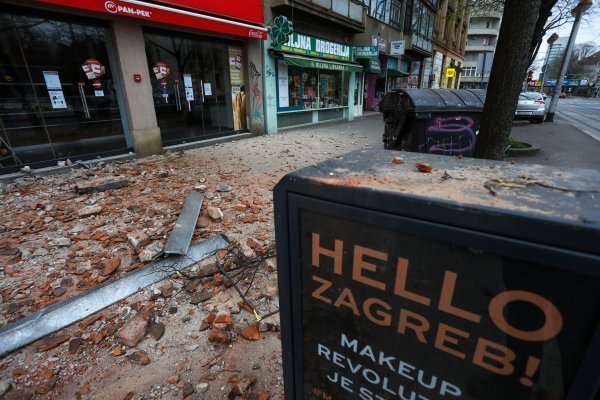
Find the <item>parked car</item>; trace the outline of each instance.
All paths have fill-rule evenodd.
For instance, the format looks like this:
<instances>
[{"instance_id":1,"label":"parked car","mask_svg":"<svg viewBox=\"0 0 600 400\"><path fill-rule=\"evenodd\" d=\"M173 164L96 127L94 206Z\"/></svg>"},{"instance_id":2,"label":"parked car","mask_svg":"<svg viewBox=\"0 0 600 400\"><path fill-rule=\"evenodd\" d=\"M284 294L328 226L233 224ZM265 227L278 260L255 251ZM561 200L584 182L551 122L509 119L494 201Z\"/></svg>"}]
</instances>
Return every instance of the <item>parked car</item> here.
<instances>
[{"instance_id":1,"label":"parked car","mask_svg":"<svg viewBox=\"0 0 600 400\"><path fill-rule=\"evenodd\" d=\"M515 119L526 119L532 122L542 123L545 119L546 115L546 103L541 93L535 92L524 92L519 95L517 107L515 114Z\"/></svg>"},{"instance_id":2,"label":"parked car","mask_svg":"<svg viewBox=\"0 0 600 400\"><path fill-rule=\"evenodd\" d=\"M561 94L560 92L559 98L566 98L567 96L566 92L562 92Z\"/></svg>"}]
</instances>

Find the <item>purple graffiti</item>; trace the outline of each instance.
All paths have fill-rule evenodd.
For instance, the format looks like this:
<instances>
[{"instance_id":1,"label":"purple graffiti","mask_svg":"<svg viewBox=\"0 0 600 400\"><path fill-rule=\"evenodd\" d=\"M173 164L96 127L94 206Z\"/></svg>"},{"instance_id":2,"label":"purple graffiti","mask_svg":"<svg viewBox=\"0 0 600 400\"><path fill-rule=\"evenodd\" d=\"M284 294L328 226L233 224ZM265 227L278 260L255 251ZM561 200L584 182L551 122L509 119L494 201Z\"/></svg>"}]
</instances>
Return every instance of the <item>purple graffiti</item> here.
<instances>
[{"instance_id":1,"label":"purple graffiti","mask_svg":"<svg viewBox=\"0 0 600 400\"><path fill-rule=\"evenodd\" d=\"M438 139L429 149L429 152L433 154L469 154L473 151L476 140L476 136L472 128L475 122L471 117L465 116L454 116L445 118L439 117L435 118L434 123L427 128L426 132L432 134L431 140L436 136L450 136L450 141L448 144L445 137L441 144ZM465 146L463 139L465 135L469 143ZM459 135L457 141L453 141L453 135Z\"/></svg>"}]
</instances>

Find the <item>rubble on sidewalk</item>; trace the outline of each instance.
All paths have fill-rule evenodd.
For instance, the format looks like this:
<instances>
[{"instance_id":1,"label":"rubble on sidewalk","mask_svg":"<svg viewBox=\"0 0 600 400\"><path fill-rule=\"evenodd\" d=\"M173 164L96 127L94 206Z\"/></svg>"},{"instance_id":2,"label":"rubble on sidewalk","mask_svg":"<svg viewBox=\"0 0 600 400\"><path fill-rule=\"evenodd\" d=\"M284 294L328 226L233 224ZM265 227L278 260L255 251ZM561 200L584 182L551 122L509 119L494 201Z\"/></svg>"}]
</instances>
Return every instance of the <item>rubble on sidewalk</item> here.
<instances>
[{"instance_id":1,"label":"rubble on sidewalk","mask_svg":"<svg viewBox=\"0 0 600 400\"><path fill-rule=\"evenodd\" d=\"M231 376L256 375L256 380L250 387L236 386L246 399L281 399L283 394L277 313L257 323L257 318L278 311L276 264L274 260L272 189L281 176L288 171L359 147L360 136L348 131L349 146L331 138L317 138L311 130L292 138L272 136L194 150L69 170L64 174L45 177L28 176L0 187L0 328L54 304L143 269L157 256L171 233L190 190L202 191L204 200L192 234L192 245L218 234L225 234L239 245L237 258L226 251L181 271L170 270L165 280L142 289L117 303L39 341L40 352L33 343L0 358L0 390L6 398L136 398L182 398L184 393L193 398L224 398L234 389L228 381ZM137 317L147 322L145 335L133 335L127 346L119 341L119 333ZM228 345L208 341L215 328L227 333ZM292 144L298 151L298 157L280 157L281 149ZM143 368L148 379L135 379ZM180 377L175 383L165 383L173 375ZM235 286L240 288L245 300L240 297ZM248 258L256 257L255 265Z\"/></svg>"}]
</instances>

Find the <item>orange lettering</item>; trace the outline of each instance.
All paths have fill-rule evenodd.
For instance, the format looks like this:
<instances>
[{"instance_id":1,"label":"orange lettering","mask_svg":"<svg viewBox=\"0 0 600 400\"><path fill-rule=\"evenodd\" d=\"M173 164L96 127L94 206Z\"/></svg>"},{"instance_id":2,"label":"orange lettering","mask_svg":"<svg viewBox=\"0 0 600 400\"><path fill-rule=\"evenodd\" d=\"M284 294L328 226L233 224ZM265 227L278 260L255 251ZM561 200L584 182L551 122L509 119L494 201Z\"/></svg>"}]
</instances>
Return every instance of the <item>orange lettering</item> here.
<instances>
[{"instance_id":1,"label":"orange lettering","mask_svg":"<svg viewBox=\"0 0 600 400\"><path fill-rule=\"evenodd\" d=\"M398 257L396 277L395 283L394 294L427 306L431 305L431 300L423 296L410 292L406 290L406 285L408 268L409 260Z\"/></svg>"},{"instance_id":2,"label":"orange lettering","mask_svg":"<svg viewBox=\"0 0 600 400\"><path fill-rule=\"evenodd\" d=\"M360 316L359 310L356 303L351 290L349 288L345 288L340 294L337 300L335 301L334 306L339 307L343 305L353 310L353 312L356 316Z\"/></svg>"},{"instance_id":3,"label":"orange lettering","mask_svg":"<svg viewBox=\"0 0 600 400\"><path fill-rule=\"evenodd\" d=\"M456 287L457 274L450 271L445 271L440 298L438 307L439 309L448 313L476 323L480 323L481 316L459 308L452 305L452 299L454 295L455 285Z\"/></svg>"},{"instance_id":4,"label":"orange lettering","mask_svg":"<svg viewBox=\"0 0 600 400\"><path fill-rule=\"evenodd\" d=\"M494 297L489 304L489 315L497 327L507 334L519 339L527 341L544 341L553 338L561 331L563 324L563 319L559 310L548 300L541 296L531 292L514 290L502 292ZM520 330L510 325L504 317L504 308L510 303L516 301L523 301L528 302L536 306L544 313L545 319L545 323L540 329L533 331L526 331Z\"/></svg>"},{"instance_id":5,"label":"orange lettering","mask_svg":"<svg viewBox=\"0 0 600 400\"><path fill-rule=\"evenodd\" d=\"M387 303L383 301L376 298L368 298L363 304L363 310L368 319L372 322L378 325L385 326L390 326L391 322L391 316L389 312L391 310L391 306ZM374 317L371 311L371 307L374 303L380 306L388 312L385 312L380 309L376 309L375 313L379 318Z\"/></svg>"},{"instance_id":6,"label":"orange lettering","mask_svg":"<svg viewBox=\"0 0 600 400\"><path fill-rule=\"evenodd\" d=\"M514 371L514 367L512 364L516 357L515 353L510 349L504 346L482 338L479 338L477 342L473 359L474 364L501 375L511 375ZM497 351L497 353L490 353L488 349L493 349ZM496 365L490 364L487 360L494 361Z\"/></svg>"},{"instance_id":7,"label":"orange lettering","mask_svg":"<svg viewBox=\"0 0 600 400\"><path fill-rule=\"evenodd\" d=\"M364 255L383 261L387 261L388 257L386 253L381 252L357 245L354 245L354 253L353 266L352 279L381 290L385 290L386 284L376 280L366 277L361 272L365 270L376 272L378 266L364 261L363 258Z\"/></svg>"},{"instance_id":8,"label":"orange lettering","mask_svg":"<svg viewBox=\"0 0 600 400\"><path fill-rule=\"evenodd\" d=\"M343 249L343 241L335 239L334 250L331 250L320 247L320 234L312 232L312 265L316 267L320 267L320 257L321 255L333 258L334 262L334 273L341 275L342 273Z\"/></svg>"},{"instance_id":9,"label":"orange lettering","mask_svg":"<svg viewBox=\"0 0 600 400\"><path fill-rule=\"evenodd\" d=\"M328 304L331 304L331 299L322 296L323 291L324 292L332 286L332 282L329 281L314 275L312 276L313 280L321 284L321 286L314 290L311 295L315 298L324 302Z\"/></svg>"},{"instance_id":10,"label":"orange lettering","mask_svg":"<svg viewBox=\"0 0 600 400\"><path fill-rule=\"evenodd\" d=\"M458 351L458 350L451 348L446 345L448 343L459 346L459 342L457 338L452 336L449 336L448 333L452 333L458 336L465 338L469 338L470 334L466 332L456 328L450 326L443 323L439 323L438 329L434 346L438 349L446 352L460 359L465 359L465 354Z\"/></svg>"},{"instance_id":11,"label":"orange lettering","mask_svg":"<svg viewBox=\"0 0 600 400\"><path fill-rule=\"evenodd\" d=\"M423 343L427 344L424 332L429 331L430 325L427 319L420 315L406 310L401 308L399 319L398 332L405 335L406 327L414 331L419 341ZM418 324L414 323L409 323L408 320L410 318L421 323Z\"/></svg>"}]
</instances>

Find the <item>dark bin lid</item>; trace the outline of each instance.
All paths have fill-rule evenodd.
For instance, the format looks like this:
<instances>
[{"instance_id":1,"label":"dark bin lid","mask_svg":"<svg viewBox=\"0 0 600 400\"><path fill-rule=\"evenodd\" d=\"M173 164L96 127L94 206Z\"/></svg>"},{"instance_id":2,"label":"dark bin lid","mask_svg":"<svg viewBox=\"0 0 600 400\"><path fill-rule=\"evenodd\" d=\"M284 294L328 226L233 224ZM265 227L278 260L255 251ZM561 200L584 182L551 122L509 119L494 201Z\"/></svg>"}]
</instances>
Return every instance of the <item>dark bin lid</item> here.
<instances>
[{"instance_id":1,"label":"dark bin lid","mask_svg":"<svg viewBox=\"0 0 600 400\"><path fill-rule=\"evenodd\" d=\"M406 108L410 112L453 112L457 111L482 112L485 100L485 90L477 89L478 90L456 89L402 89L397 91L397 95L399 94L403 97L407 95L411 102L404 102L401 104L411 104ZM386 96L390 95L389 92Z\"/></svg>"}]
</instances>

